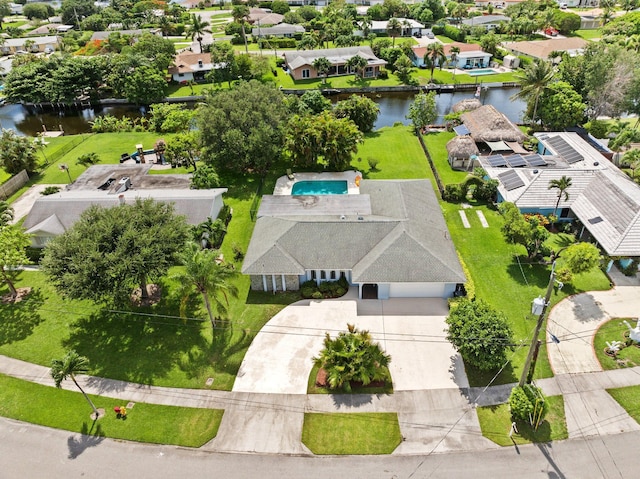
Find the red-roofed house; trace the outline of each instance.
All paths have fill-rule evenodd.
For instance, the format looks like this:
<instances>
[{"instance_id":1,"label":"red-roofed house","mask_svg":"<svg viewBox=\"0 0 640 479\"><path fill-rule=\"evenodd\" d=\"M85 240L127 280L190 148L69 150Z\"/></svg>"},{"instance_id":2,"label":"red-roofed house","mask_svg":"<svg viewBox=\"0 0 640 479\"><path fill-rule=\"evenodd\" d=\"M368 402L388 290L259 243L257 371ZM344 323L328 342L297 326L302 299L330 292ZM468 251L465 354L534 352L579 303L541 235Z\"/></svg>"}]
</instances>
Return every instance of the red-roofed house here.
<instances>
[{"instance_id":1,"label":"red-roofed house","mask_svg":"<svg viewBox=\"0 0 640 479\"><path fill-rule=\"evenodd\" d=\"M482 68L489 67L492 54L482 51L480 45L467 43L454 42L443 45L443 50L449 66L461 69ZM419 67L425 67L424 57L427 53L427 46L412 46L413 56L413 64ZM451 47L458 47L460 51L456 56L455 64L451 60Z\"/></svg>"}]
</instances>

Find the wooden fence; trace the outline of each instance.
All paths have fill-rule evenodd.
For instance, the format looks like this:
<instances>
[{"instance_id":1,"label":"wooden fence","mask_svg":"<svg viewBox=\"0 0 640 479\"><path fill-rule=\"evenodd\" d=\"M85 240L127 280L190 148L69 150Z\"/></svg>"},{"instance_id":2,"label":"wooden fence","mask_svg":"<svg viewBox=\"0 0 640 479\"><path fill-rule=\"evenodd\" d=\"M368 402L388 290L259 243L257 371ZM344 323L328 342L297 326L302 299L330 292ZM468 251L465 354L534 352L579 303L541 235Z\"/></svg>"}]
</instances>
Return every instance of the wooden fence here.
<instances>
[{"instance_id":1,"label":"wooden fence","mask_svg":"<svg viewBox=\"0 0 640 479\"><path fill-rule=\"evenodd\" d=\"M0 186L0 198L5 200L18 190L25 184L29 181L29 177L25 169L18 173L12 177Z\"/></svg>"}]
</instances>

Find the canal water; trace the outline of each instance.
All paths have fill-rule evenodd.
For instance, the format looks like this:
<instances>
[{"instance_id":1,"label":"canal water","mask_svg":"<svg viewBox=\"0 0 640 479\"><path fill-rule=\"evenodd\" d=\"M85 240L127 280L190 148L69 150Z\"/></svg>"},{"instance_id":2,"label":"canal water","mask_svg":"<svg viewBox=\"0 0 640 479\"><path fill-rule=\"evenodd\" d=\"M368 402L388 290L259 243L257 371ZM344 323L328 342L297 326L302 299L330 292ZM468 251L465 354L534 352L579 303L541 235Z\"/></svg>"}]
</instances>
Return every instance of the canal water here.
<instances>
[{"instance_id":1,"label":"canal water","mask_svg":"<svg viewBox=\"0 0 640 479\"><path fill-rule=\"evenodd\" d=\"M135 107L111 106L98 109L89 108L80 110L74 109L69 109L58 112L46 112L30 113L20 105L6 105L0 108L0 128L16 130L20 134L34 136L39 133L45 128L50 131L62 129L68 134L76 134L90 132L91 123L97 116L109 114L119 117L125 116L138 117L142 115L141 109ZM414 97L414 93L404 92L392 93L386 92L379 94L374 94L369 96L379 104L380 113L374 128L377 129L386 126L391 126L398 122L405 124L411 123L405 118ZM526 106L524 102L520 100L511 101L511 98L519 89L508 89L494 88L481 91L480 99L485 104L490 104L503 113L511 120L518 123L522 122L522 114ZM437 123L442 123L444 115L450 112L452 105L464 99L474 97L475 90L470 91L440 94L436 96L438 115ZM331 97L334 101L343 97Z\"/></svg>"}]
</instances>

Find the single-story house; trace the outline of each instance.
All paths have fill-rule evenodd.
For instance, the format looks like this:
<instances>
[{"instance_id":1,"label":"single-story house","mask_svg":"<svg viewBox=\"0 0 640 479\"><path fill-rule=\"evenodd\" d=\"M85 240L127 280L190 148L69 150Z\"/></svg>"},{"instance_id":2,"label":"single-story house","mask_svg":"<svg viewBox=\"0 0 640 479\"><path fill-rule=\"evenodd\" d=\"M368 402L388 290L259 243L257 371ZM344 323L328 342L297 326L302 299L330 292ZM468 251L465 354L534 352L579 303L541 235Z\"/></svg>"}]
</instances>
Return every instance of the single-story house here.
<instances>
[{"instance_id":1,"label":"single-story house","mask_svg":"<svg viewBox=\"0 0 640 479\"><path fill-rule=\"evenodd\" d=\"M32 235L32 246L42 248L53 238L63 233L77 221L82 213L92 205L98 205L106 208L133 202L138 198L152 198L158 201L173 203L176 213L185 216L189 224L196 225L206 221L209 217L215 219L223 205L222 194L228 190L224 188L201 190L190 189L190 180L188 175L151 175L147 174L152 165L115 165L94 165L87 169L69 188L54 194L40 197L36 200L23 225L27 233Z\"/></svg>"},{"instance_id":2,"label":"single-story house","mask_svg":"<svg viewBox=\"0 0 640 479\"><path fill-rule=\"evenodd\" d=\"M251 276L251 289L263 291L279 291L298 290L305 281L313 280L317 283L344 278L359 290L359 297L385 299L395 297L451 297L459 284L465 283L465 277L431 183L427 180L360 180L359 194L303 196L271 195L263 197L253 233L242 267L242 273Z\"/></svg>"},{"instance_id":3,"label":"single-story house","mask_svg":"<svg viewBox=\"0 0 640 479\"><path fill-rule=\"evenodd\" d=\"M0 46L0 51L4 54L13 54L17 52L39 53L48 52L52 52L59 48L60 42L60 37L56 36L42 36L40 37L18 38L7 38ZM30 41L30 48L25 44Z\"/></svg>"},{"instance_id":4,"label":"single-story house","mask_svg":"<svg viewBox=\"0 0 640 479\"><path fill-rule=\"evenodd\" d=\"M602 25L602 19L597 15L590 14L579 12L575 12L580 15L581 21L580 29L599 29Z\"/></svg>"},{"instance_id":5,"label":"single-story house","mask_svg":"<svg viewBox=\"0 0 640 479\"><path fill-rule=\"evenodd\" d=\"M448 44L443 45L443 51L447 59L446 63L449 67L461 69L484 68L490 65L492 54L483 51L479 44L470 44L458 42L453 42ZM426 46L412 46L413 57L412 60L417 67L425 67L424 57L428 51ZM455 56L455 63L452 59L451 47L457 47L460 51ZM436 65L439 66L439 61Z\"/></svg>"},{"instance_id":6,"label":"single-story house","mask_svg":"<svg viewBox=\"0 0 640 479\"><path fill-rule=\"evenodd\" d=\"M210 53L194 53L186 51L176 55L173 64L168 68L168 72L172 77L173 81L179 82L198 81L204 81L206 74L214 68L212 62Z\"/></svg>"},{"instance_id":7,"label":"single-story house","mask_svg":"<svg viewBox=\"0 0 640 479\"><path fill-rule=\"evenodd\" d=\"M297 34L302 34L306 31L303 26L283 23L269 27L263 27L261 26L252 28L252 36L256 38L261 38L269 36L272 37L293 37Z\"/></svg>"},{"instance_id":8,"label":"single-story house","mask_svg":"<svg viewBox=\"0 0 640 479\"><path fill-rule=\"evenodd\" d=\"M282 23L284 19L283 15L271 12L271 10L264 9L258 8L250 8L250 12L248 17L248 21L253 24L257 24L266 26L271 25L276 25Z\"/></svg>"},{"instance_id":9,"label":"single-story house","mask_svg":"<svg viewBox=\"0 0 640 479\"><path fill-rule=\"evenodd\" d=\"M30 36L39 36L53 34L58 34L65 33L70 30L73 29L73 25L68 25L56 23L48 23L50 24L43 25L28 32L27 35Z\"/></svg>"},{"instance_id":10,"label":"single-story house","mask_svg":"<svg viewBox=\"0 0 640 479\"><path fill-rule=\"evenodd\" d=\"M497 14L493 15L481 15L462 20L462 24L466 25L472 28L480 26L484 27L488 30L494 29L498 27L501 23L506 23L510 21L510 18L504 15Z\"/></svg>"},{"instance_id":11,"label":"single-story house","mask_svg":"<svg viewBox=\"0 0 640 479\"><path fill-rule=\"evenodd\" d=\"M285 64L289 73L290 73L294 80L311 79L320 77L313 66L314 61L319 58L327 58L331 64L328 75L333 76L353 74L356 73L346 65L350 58L357 56L364 58L367 62L363 75L366 78L377 78L381 68L386 65L386 61L376 57L370 47L366 46L357 46L351 47L329 49L284 51Z\"/></svg>"},{"instance_id":12,"label":"single-story house","mask_svg":"<svg viewBox=\"0 0 640 479\"><path fill-rule=\"evenodd\" d=\"M565 38L559 38L537 41L504 42L500 45L505 49L517 55L521 55L536 59L537 58L547 60L552 52L567 52L570 56L581 55L588 42L580 37L567 37Z\"/></svg>"},{"instance_id":13,"label":"single-story house","mask_svg":"<svg viewBox=\"0 0 640 479\"><path fill-rule=\"evenodd\" d=\"M578 220L582 226L580 237L596 241L608 256L640 257L640 187L614 165L600 152L576 132L534 133L539 140L538 154L479 157L480 163L490 177L498 180L498 201L514 202L523 213L541 213L547 215L553 213L558 198L557 190L549 189L549 182L566 176L571 178L571 186L567 189L568 199L561 197L557 213L561 220Z\"/></svg>"},{"instance_id":14,"label":"single-story house","mask_svg":"<svg viewBox=\"0 0 640 479\"><path fill-rule=\"evenodd\" d=\"M401 36L411 36L418 33L421 33L425 26L415 20L411 19L401 18L397 18L402 28ZM388 25L389 21L378 21L374 20L371 21L370 32L377 34L388 34Z\"/></svg>"},{"instance_id":15,"label":"single-story house","mask_svg":"<svg viewBox=\"0 0 640 479\"><path fill-rule=\"evenodd\" d=\"M9 3L8 6L10 11L10 15L22 15L23 13L23 5L21 4L13 3Z\"/></svg>"}]
</instances>

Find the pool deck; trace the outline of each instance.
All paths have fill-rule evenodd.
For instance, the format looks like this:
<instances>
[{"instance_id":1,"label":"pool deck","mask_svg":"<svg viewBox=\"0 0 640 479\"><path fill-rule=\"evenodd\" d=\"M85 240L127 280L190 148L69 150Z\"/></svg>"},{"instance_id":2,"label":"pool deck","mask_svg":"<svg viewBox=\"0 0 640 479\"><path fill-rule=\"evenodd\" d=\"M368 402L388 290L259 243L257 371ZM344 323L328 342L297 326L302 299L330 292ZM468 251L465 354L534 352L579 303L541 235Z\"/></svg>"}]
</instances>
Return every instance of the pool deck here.
<instances>
[{"instance_id":1,"label":"pool deck","mask_svg":"<svg viewBox=\"0 0 640 479\"><path fill-rule=\"evenodd\" d=\"M293 173L293 179L290 179L285 175L279 178L276 183L273 194L276 195L291 195L293 184L299 181L327 181L336 180L347 181L348 189L347 194L352 195L359 194L359 187L355 184L356 176L362 178L362 173L354 170L355 171L335 172L309 173Z\"/></svg>"}]
</instances>

